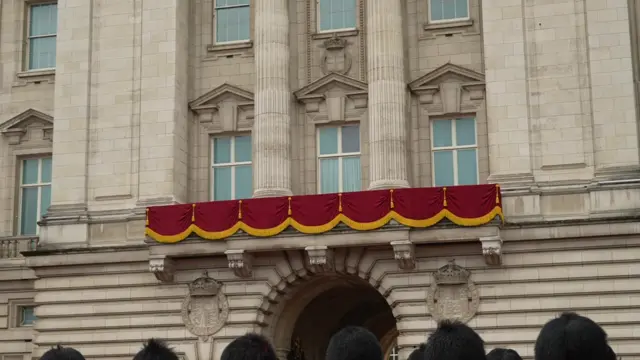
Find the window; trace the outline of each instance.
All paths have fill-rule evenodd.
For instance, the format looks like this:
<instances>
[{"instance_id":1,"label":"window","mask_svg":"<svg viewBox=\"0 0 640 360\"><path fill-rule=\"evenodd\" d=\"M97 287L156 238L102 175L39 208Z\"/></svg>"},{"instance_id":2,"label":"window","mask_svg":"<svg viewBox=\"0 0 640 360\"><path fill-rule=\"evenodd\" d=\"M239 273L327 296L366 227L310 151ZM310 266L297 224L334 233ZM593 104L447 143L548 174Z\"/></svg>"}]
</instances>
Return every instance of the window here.
<instances>
[{"instance_id":1,"label":"window","mask_svg":"<svg viewBox=\"0 0 640 360\"><path fill-rule=\"evenodd\" d=\"M320 193L331 193L357 191L361 190L360 142L360 130L359 125L348 125L339 127L323 127L318 129L318 175L319 183L318 185Z\"/></svg>"},{"instance_id":2,"label":"window","mask_svg":"<svg viewBox=\"0 0 640 360\"><path fill-rule=\"evenodd\" d=\"M389 352L388 360L399 360L399 354L397 346L393 346L390 353Z\"/></svg>"},{"instance_id":3,"label":"window","mask_svg":"<svg viewBox=\"0 0 640 360\"><path fill-rule=\"evenodd\" d=\"M56 68L56 45L57 23L57 3L45 3L43 4L34 4L29 7L28 40L28 69L31 70Z\"/></svg>"},{"instance_id":4,"label":"window","mask_svg":"<svg viewBox=\"0 0 640 360\"><path fill-rule=\"evenodd\" d=\"M252 149L251 136L234 136L230 137L217 137L213 139L212 149L213 151L212 157L213 161L212 166L212 194L213 200L229 200L251 198L253 191L252 168Z\"/></svg>"},{"instance_id":5,"label":"window","mask_svg":"<svg viewBox=\"0 0 640 360\"><path fill-rule=\"evenodd\" d=\"M432 157L434 186L469 185L478 183L477 149L476 136L476 123L474 118L460 118L452 120L436 120L432 121Z\"/></svg>"},{"instance_id":6,"label":"window","mask_svg":"<svg viewBox=\"0 0 640 360\"><path fill-rule=\"evenodd\" d=\"M465 20L469 18L469 5L468 0L429 0L429 6L430 22L442 22L456 20Z\"/></svg>"},{"instance_id":7,"label":"window","mask_svg":"<svg viewBox=\"0 0 640 360\"><path fill-rule=\"evenodd\" d=\"M33 306L20 306L18 307L19 311L19 326L31 326L35 323L36 319L35 312L35 307Z\"/></svg>"},{"instance_id":8,"label":"window","mask_svg":"<svg viewBox=\"0 0 640 360\"><path fill-rule=\"evenodd\" d=\"M39 230L37 223L46 212L50 205L51 201L51 184L52 162L51 156L42 158L22 159L21 166L19 204L19 235L34 235L38 234Z\"/></svg>"},{"instance_id":9,"label":"window","mask_svg":"<svg viewBox=\"0 0 640 360\"><path fill-rule=\"evenodd\" d=\"M249 0L215 0L215 35L216 43L225 43L247 41L250 39L250 9Z\"/></svg>"},{"instance_id":10,"label":"window","mask_svg":"<svg viewBox=\"0 0 640 360\"><path fill-rule=\"evenodd\" d=\"M356 26L356 0L318 0L318 13L319 31L330 31L348 29L354 29Z\"/></svg>"}]
</instances>

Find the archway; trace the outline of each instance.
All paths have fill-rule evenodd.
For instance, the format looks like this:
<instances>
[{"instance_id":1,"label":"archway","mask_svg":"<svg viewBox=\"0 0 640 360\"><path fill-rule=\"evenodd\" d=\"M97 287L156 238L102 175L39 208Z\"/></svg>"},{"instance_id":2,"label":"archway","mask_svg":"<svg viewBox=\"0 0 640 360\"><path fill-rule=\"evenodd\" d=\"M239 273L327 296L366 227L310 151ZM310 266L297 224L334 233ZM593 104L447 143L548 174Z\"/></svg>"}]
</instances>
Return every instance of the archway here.
<instances>
[{"instance_id":1,"label":"archway","mask_svg":"<svg viewBox=\"0 0 640 360\"><path fill-rule=\"evenodd\" d=\"M304 355L304 360L324 360L326 349L331 336L344 327L352 325L365 327L377 336L383 347L383 351L387 351L394 341L393 335L397 334L395 318L387 301L379 292L367 282L356 276L334 274L314 276L308 281L296 287L287 298L283 305L273 333L275 346L281 349L301 350Z\"/></svg>"}]
</instances>

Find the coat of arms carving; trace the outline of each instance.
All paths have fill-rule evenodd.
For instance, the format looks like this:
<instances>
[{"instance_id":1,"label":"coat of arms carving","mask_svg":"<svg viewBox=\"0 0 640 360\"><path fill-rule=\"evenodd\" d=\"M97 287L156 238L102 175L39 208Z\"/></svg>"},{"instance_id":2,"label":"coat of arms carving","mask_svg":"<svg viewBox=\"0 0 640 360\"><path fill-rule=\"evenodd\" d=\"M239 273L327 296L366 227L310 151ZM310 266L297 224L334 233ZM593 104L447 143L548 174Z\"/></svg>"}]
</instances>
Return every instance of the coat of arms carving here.
<instances>
[{"instance_id":1,"label":"coat of arms carving","mask_svg":"<svg viewBox=\"0 0 640 360\"><path fill-rule=\"evenodd\" d=\"M335 33L332 37L324 41L321 46L325 49L321 59L321 71L326 75L333 72L345 75L348 73L351 68L352 63L352 59L346 48L348 44L347 40L340 38Z\"/></svg>"},{"instance_id":2,"label":"coat of arms carving","mask_svg":"<svg viewBox=\"0 0 640 360\"><path fill-rule=\"evenodd\" d=\"M211 278L206 273L201 277L189 284L189 291L182 305L182 318L187 329L193 334L199 337L203 341L207 341L224 326L229 314L229 308L227 299L222 290L221 284L217 281Z\"/></svg>"},{"instance_id":3,"label":"coat of arms carving","mask_svg":"<svg viewBox=\"0 0 640 360\"><path fill-rule=\"evenodd\" d=\"M456 264L452 259L448 264L440 268L433 275L433 283L430 287L427 293L427 306L433 318L438 321L447 319L468 322L477 312L479 305L479 297L477 289L470 279L470 272Z\"/></svg>"}]
</instances>

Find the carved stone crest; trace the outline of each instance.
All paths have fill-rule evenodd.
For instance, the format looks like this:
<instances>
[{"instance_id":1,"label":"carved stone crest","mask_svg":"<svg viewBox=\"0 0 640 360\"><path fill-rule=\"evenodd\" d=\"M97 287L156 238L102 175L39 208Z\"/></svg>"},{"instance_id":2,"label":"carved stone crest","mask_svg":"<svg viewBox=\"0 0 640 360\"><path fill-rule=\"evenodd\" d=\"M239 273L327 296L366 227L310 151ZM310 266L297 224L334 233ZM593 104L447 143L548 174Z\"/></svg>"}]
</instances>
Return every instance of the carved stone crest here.
<instances>
[{"instance_id":1,"label":"carved stone crest","mask_svg":"<svg viewBox=\"0 0 640 360\"><path fill-rule=\"evenodd\" d=\"M433 275L434 282L430 287L427 293L427 306L433 318L438 321L447 319L465 322L469 321L477 312L479 304L479 297L477 289L471 280L469 271L455 264L455 260L451 260L448 264L440 268Z\"/></svg>"},{"instance_id":2,"label":"carved stone crest","mask_svg":"<svg viewBox=\"0 0 640 360\"><path fill-rule=\"evenodd\" d=\"M229 314L229 308L227 299L222 290L221 284L217 281L209 277L206 272L199 278L189 284L189 292L182 305L182 318L187 329L193 334L200 337L201 341L207 341L224 326Z\"/></svg>"},{"instance_id":3,"label":"carved stone crest","mask_svg":"<svg viewBox=\"0 0 640 360\"><path fill-rule=\"evenodd\" d=\"M348 44L346 40L337 36L335 33L331 38L325 40L321 46L325 49L324 53L321 60L321 68L324 75L335 72L344 75L348 73L352 64L352 59L346 48Z\"/></svg>"}]
</instances>

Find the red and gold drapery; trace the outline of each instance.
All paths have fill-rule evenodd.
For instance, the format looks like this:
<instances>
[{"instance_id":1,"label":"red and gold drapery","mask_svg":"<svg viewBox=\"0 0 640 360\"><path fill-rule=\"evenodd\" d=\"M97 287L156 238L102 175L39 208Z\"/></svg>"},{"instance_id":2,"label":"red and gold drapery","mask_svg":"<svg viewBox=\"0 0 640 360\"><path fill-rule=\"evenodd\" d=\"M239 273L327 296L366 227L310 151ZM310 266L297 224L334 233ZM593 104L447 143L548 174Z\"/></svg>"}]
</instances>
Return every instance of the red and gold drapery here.
<instances>
[{"instance_id":1,"label":"red and gold drapery","mask_svg":"<svg viewBox=\"0 0 640 360\"><path fill-rule=\"evenodd\" d=\"M304 234L320 234L331 230L339 224L343 224L354 230L364 231L378 229L393 220L407 227L420 228L430 227L445 219L461 226L477 226L485 224L497 217L503 220L501 195L499 185L482 185L366 191L345 193L208 202L191 204L151 207L147 209L146 235L160 243L176 243L194 234L204 239L215 240L226 238L241 230L252 236L267 237L276 235L291 227Z\"/></svg>"}]
</instances>

